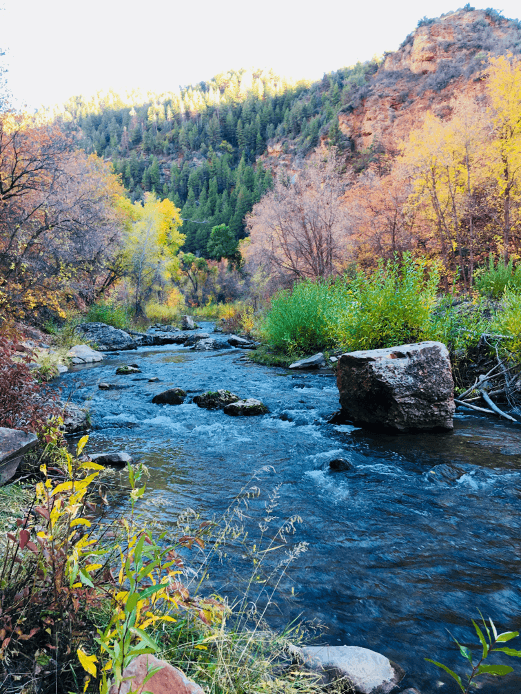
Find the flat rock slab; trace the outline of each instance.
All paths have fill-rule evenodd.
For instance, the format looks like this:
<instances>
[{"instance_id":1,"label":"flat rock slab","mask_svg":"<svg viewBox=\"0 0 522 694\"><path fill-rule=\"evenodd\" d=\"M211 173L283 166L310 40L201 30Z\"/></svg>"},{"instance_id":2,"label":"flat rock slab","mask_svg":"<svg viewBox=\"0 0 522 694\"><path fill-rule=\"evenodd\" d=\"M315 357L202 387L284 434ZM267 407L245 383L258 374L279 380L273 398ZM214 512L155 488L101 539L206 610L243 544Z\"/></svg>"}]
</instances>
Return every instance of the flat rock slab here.
<instances>
[{"instance_id":1,"label":"flat rock slab","mask_svg":"<svg viewBox=\"0 0 522 694\"><path fill-rule=\"evenodd\" d=\"M156 404L162 404L177 405L183 403L187 395L186 391L180 388L172 388L156 395L152 398L152 402Z\"/></svg>"},{"instance_id":2,"label":"flat rock slab","mask_svg":"<svg viewBox=\"0 0 522 694\"><path fill-rule=\"evenodd\" d=\"M209 337L210 338L201 339L191 348L197 351L209 351L214 350L229 349L230 347L229 342L222 340L216 340L215 338Z\"/></svg>"},{"instance_id":3,"label":"flat rock slab","mask_svg":"<svg viewBox=\"0 0 522 694\"><path fill-rule=\"evenodd\" d=\"M315 672L323 674L324 684L343 679L347 680L357 694L389 694L404 677L404 670L383 655L365 648L345 646L327 647L317 647L312 646L300 648L292 647L291 652L304 667Z\"/></svg>"},{"instance_id":4,"label":"flat rock slab","mask_svg":"<svg viewBox=\"0 0 522 694\"><path fill-rule=\"evenodd\" d=\"M132 336L123 330L115 328L100 322L82 323L75 328L75 332L96 345L98 351L129 350L138 348L136 342Z\"/></svg>"},{"instance_id":5,"label":"flat rock slab","mask_svg":"<svg viewBox=\"0 0 522 694\"><path fill-rule=\"evenodd\" d=\"M252 340L247 339L236 335L231 335L227 337L227 341L230 345L234 347L251 348L255 348L255 345Z\"/></svg>"},{"instance_id":6,"label":"flat rock slab","mask_svg":"<svg viewBox=\"0 0 522 694\"><path fill-rule=\"evenodd\" d=\"M342 414L356 425L400 431L442 429L449 430L453 428L453 416L455 409L453 395L454 387L448 351L441 342L426 341L383 349L351 352L341 355L337 370L337 378Z\"/></svg>"},{"instance_id":7,"label":"flat rock slab","mask_svg":"<svg viewBox=\"0 0 522 694\"><path fill-rule=\"evenodd\" d=\"M268 412L268 408L259 400L252 398L243 400L239 400L224 407L224 413L233 416L254 416L266 414Z\"/></svg>"},{"instance_id":8,"label":"flat rock slab","mask_svg":"<svg viewBox=\"0 0 522 694\"><path fill-rule=\"evenodd\" d=\"M133 462L132 456L126 452L122 451L119 452L91 454L89 457L92 462L95 462L101 465L105 465L122 466Z\"/></svg>"},{"instance_id":9,"label":"flat rock slab","mask_svg":"<svg viewBox=\"0 0 522 694\"><path fill-rule=\"evenodd\" d=\"M295 362L288 367L291 369L299 370L302 369L309 369L320 368L325 365L325 359L323 353L318 353L312 356Z\"/></svg>"},{"instance_id":10,"label":"flat rock slab","mask_svg":"<svg viewBox=\"0 0 522 694\"><path fill-rule=\"evenodd\" d=\"M24 455L31 450L37 445L38 440L36 435L32 433L27 433L23 431L9 428L0 427L0 485L4 484L14 476Z\"/></svg>"},{"instance_id":11,"label":"flat rock slab","mask_svg":"<svg viewBox=\"0 0 522 694\"><path fill-rule=\"evenodd\" d=\"M151 654L141 654L133 660L123 671L123 681L120 686L113 684L108 694L129 694L129 692L147 692L151 694L204 694L203 689L193 681L187 678L185 674L165 661L160 660ZM156 668L160 668L144 685L146 674Z\"/></svg>"},{"instance_id":12,"label":"flat rock slab","mask_svg":"<svg viewBox=\"0 0 522 694\"><path fill-rule=\"evenodd\" d=\"M98 351L94 350L86 344L80 344L72 347L67 354L73 364L77 365L82 364L94 363L102 361L104 358L103 354Z\"/></svg>"},{"instance_id":13,"label":"flat rock slab","mask_svg":"<svg viewBox=\"0 0 522 694\"><path fill-rule=\"evenodd\" d=\"M210 334L206 332L202 332L189 335L183 335L184 339L183 344L188 347L194 345L200 340L210 338Z\"/></svg>"},{"instance_id":14,"label":"flat rock slab","mask_svg":"<svg viewBox=\"0 0 522 694\"><path fill-rule=\"evenodd\" d=\"M238 396L225 389L221 389L215 392L210 391L194 397L193 402L202 408L209 409L221 409L230 404L241 400Z\"/></svg>"}]
</instances>

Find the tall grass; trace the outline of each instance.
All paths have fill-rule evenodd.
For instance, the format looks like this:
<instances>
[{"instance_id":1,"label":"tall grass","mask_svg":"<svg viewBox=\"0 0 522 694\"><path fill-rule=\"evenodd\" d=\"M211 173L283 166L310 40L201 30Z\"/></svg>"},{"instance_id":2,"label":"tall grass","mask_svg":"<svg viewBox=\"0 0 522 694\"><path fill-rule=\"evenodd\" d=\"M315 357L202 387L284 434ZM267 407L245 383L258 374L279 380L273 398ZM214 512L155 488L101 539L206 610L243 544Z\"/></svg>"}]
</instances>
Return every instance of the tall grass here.
<instances>
[{"instance_id":1,"label":"tall grass","mask_svg":"<svg viewBox=\"0 0 522 694\"><path fill-rule=\"evenodd\" d=\"M91 305L83 318L83 322L101 322L124 330L130 327L132 322L131 313L128 307L122 304L119 304L113 301L109 301L101 300L96 303Z\"/></svg>"}]
</instances>

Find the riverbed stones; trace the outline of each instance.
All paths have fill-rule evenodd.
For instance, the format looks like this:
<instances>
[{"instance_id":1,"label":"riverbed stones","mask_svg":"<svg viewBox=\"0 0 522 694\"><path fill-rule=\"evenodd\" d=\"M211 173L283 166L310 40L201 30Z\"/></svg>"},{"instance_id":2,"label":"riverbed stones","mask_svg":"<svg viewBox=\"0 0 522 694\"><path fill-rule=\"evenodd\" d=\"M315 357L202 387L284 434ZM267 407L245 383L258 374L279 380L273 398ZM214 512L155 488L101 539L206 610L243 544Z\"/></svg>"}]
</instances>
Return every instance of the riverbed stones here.
<instances>
[{"instance_id":1,"label":"riverbed stones","mask_svg":"<svg viewBox=\"0 0 522 694\"><path fill-rule=\"evenodd\" d=\"M37 444L38 440L35 434L15 429L0 427L0 486L9 481L15 474L25 454L34 448Z\"/></svg>"},{"instance_id":2,"label":"riverbed stones","mask_svg":"<svg viewBox=\"0 0 522 694\"><path fill-rule=\"evenodd\" d=\"M174 667L165 661L157 658L151 654L141 654L132 660L123 671L121 684L114 683L110 689L108 694L128 694L132 691L137 692L145 691L151 694L204 694L202 688L190 679L180 670ZM144 683L148 673L159 668L146 683Z\"/></svg>"},{"instance_id":3,"label":"riverbed stones","mask_svg":"<svg viewBox=\"0 0 522 694\"><path fill-rule=\"evenodd\" d=\"M325 361L324 354L321 352L310 357L296 361L289 366L290 369L298 370L305 369L311 369L320 368L325 366Z\"/></svg>"},{"instance_id":4,"label":"riverbed stones","mask_svg":"<svg viewBox=\"0 0 522 694\"><path fill-rule=\"evenodd\" d=\"M344 458L337 458L329 461L329 468L334 471L348 471L353 469L352 463L348 460Z\"/></svg>"},{"instance_id":5,"label":"riverbed stones","mask_svg":"<svg viewBox=\"0 0 522 694\"><path fill-rule=\"evenodd\" d=\"M230 346L228 342L223 340L218 340L211 337L200 340L194 345L192 349L199 351L210 351L215 350L228 349Z\"/></svg>"},{"instance_id":6,"label":"riverbed stones","mask_svg":"<svg viewBox=\"0 0 522 694\"><path fill-rule=\"evenodd\" d=\"M239 348L251 349L256 347L253 341L236 335L227 336L227 341L231 346Z\"/></svg>"},{"instance_id":7,"label":"riverbed stones","mask_svg":"<svg viewBox=\"0 0 522 694\"><path fill-rule=\"evenodd\" d=\"M181 326L182 330L193 330L197 327L192 316L187 315L183 315L181 318Z\"/></svg>"},{"instance_id":8,"label":"riverbed stones","mask_svg":"<svg viewBox=\"0 0 522 694\"><path fill-rule=\"evenodd\" d=\"M66 435L71 435L83 432L90 428L89 415L87 408L82 408L74 403L69 402L64 406L63 419L63 430Z\"/></svg>"},{"instance_id":9,"label":"riverbed stones","mask_svg":"<svg viewBox=\"0 0 522 694\"><path fill-rule=\"evenodd\" d=\"M100 322L90 322L78 325L75 329L75 332L90 342L96 345L97 351L103 352L117 350L132 350L137 348L137 344L133 337L123 330L115 328Z\"/></svg>"},{"instance_id":10,"label":"riverbed stones","mask_svg":"<svg viewBox=\"0 0 522 694\"><path fill-rule=\"evenodd\" d=\"M123 466L134 461L132 457L129 453L123 451L119 451L115 452L104 452L96 454L90 454L89 457L92 462L95 462L101 465L118 466Z\"/></svg>"},{"instance_id":11,"label":"riverbed stones","mask_svg":"<svg viewBox=\"0 0 522 694\"><path fill-rule=\"evenodd\" d=\"M453 416L455 409L453 395L454 387L448 351L441 342L427 341L382 349L359 351L344 354L340 357L337 372L337 380L343 417L358 425L399 431L440 429L449 430L453 428Z\"/></svg>"},{"instance_id":12,"label":"riverbed stones","mask_svg":"<svg viewBox=\"0 0 522 694\"><path fill-rule=\"evenodd\" d=\"M116 374L119 375L128 375L137 373L141 373L141 371L138 366L130 365L122 365L116 369Z\"/></svg>"},{"instance_id":13,"label":"riverbed stones","mask_svg":"<svg viewBox=\"0 0 522 694\"><path fill-rule=\"evenodd\" d=\"M210 334L206 332L197 333L187 336L185 334L183 344L186 348L194 345L200 340L210 338Z\"/></svg>"},{"instance_id":14,"label":"riverbed stones","mask_svg":"<svg viewBox=\"0 0 522 694\"><path fill-rule=\"evenodd\" d=\"M98 351L94 350L89 346L85 344L80 344L72 347L67 354L70 359L72 364L79 365L99 362L103 360L104 358L103 354Z\"/></svg>"},{"instance_id":15,"label":"riverbed stones","mask_svg":"<svg viewBox=\"0 0 522 694\"><path fill-rule=\"evenodd\" d=\"M341 646L329 647L311 646L300 648L292 646L290 652L297 661L306 669L321 674L324 685L345 680L348 690L351 685L352 690L358 694L387 694L393 690L403 678L405 674L404 670L383 655L365 648L353 646Z\"/></svg>"},{"instance_id":16,"label":"riverbed stones","mask_svg":"<svg viewBox=\"0 0 522 694\"><path fill-rule=\"evenodd\" d=\"M238 400L225 406L224 411L225 414L233 416L254 416L266 414L268 412L268 408L259 400L252 398L242 400Z\"/></svg>"},{"instance_id":17,"label":"riverbed stones","mask_svg":"<svg viewBox=\"0 0 522 694\"><path fill-rule=\"evenodd\" d=\"M202 408L209 409L222 409L230 404L241 400L238 396L225 389L221 389L215 392L209 391L200 395L196 395L193 399L193 402Z\"/></svg>"},{"instance_id":18,"label":"riverbed stones","mask_svg":"<svg viewBox=\"0 0 522 694\"><path fill-rule=\"evenodd\" d=\"M161 404L178 405L183 403L187 395L187 394L183 389L176 387L177 388L172 388L165 391L156 395L152 399L153 404Z\"/></svg>"}]
</instances>

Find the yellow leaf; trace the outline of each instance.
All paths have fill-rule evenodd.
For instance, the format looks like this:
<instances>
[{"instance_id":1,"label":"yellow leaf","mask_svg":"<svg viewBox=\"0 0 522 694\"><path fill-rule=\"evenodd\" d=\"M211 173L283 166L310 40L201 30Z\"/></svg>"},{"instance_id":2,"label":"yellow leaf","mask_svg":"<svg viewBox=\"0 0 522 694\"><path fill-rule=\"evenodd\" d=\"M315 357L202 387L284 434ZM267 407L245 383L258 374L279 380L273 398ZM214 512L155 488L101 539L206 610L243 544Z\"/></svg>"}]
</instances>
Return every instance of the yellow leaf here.
<instances>
[{"instance_id":1,"label":"yellow leaf","mask_svg":"<svg viewBox=\"0 0 522 694\"><path fill-rule=\"evenodd\" d=\"M91 527L91 522L86 519L82 518L80 518L73 520L70 524L71 529L72 528L81 525L89 527Z\"/></svg>"},{"instance_id":2,"label":"yellow leaf","mask_svg":"<svg viewBox=\"0 0 522 694\"><path fill-rule=\"evenodd\" d=\"M103 669L105 672L105 670L109 670L111 669L113 664L112 660L109 660L106 664Z\"/></svg>"},{"instance_id":3,"label":"yellow leaf","mask_svg":"<svg viewBox=\"0 0 522 694\"><path fill-rule=\"evenodd\" d=\"M88 564L85 568L86 571L94 571L98 569L102 568L103 565L98 563L99 564Z\"/></svg>"},{"instance_id":4,"label":"yellow leaf","mask_svg":"<svg viewBox=\"0 0 522 694\"><path fill-rule=\"evenodd\" d=\"M77 649L77 653L80 663L86 672L96 678L97 669L94 663L97 662L97 657L94 655L90 656L86 654L81 648Z\"/></svg>"},{"instance_id":5,"label":"yellow leaf","mask_svg":"<svg viewBox=\"0 0 522 694\"><path fill-rule=\"evenodd\" d=\"M209 649L205 646L201 645L195 645L194 648L200 650L207 650Z\"/></svg>"},{"instance_id":6,"label":"yellow leaf","mask_svg":"<svg viewBox=\"0 0 522 694\"><path fill-rule=\"evenodd\" d=\"M52 496L58 493L71 490L73 485L74 484L71 481L65 482L58 485L52 490L51 495Z\"/></svg>"},{"instance_id":7,"label":"yellow leaf","mask_svg":"<svg viewBox=\"0 0 522 694\"><path fill-rule=\"evenodd\" d=\"M80 465L79 468L83 469L98 470L103 470L106 468L105 467L99 464L92 462L85 462Z\"/></svg>"},{"instance_id":8,"label":"yellow leaf","mask_svg":"<svg viewBox=\"0 0 522 694\"><path fill-rule=\"evenodd\" d=\"M81 456L80 455L84 448L90 436L86 435L80 439L80 440L77 445L77 456Z\"/></svg>"}]
</instances>

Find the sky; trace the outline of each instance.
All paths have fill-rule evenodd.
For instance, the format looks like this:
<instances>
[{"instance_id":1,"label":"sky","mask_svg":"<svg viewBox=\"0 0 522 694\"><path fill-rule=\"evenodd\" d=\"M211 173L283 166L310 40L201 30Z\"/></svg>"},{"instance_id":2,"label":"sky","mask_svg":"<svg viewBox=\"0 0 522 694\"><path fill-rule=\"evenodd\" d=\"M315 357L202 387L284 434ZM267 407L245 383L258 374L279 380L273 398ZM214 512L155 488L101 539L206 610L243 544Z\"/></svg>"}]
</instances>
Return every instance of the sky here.
<instances>
[{"instance_id":1,"label":"sky","mask_svg":"<svg viewBox=\"0 0 522 694\"><path fill-rule=\"evenodd\" d=\"M3 64L7 69L8 87L17 103L33 108L61 103L74 95L86 95L111 88L119 92L134 88L161 92L209 79L220 72L241 67L272 67L277 74L293 78L318 79L325 73L395 50L423 16L436 17L465 5L457 0L318 0L265 0L258 2L239 0L158 0L148 3L131 0L0 0L0 49L4 51ZM501 0L501 6L494 7L510 18L521 18L520 0ZM478 9L491 6L492 0L486 0L484 4L472 3Z\"/></svg>"}]
</instances>

